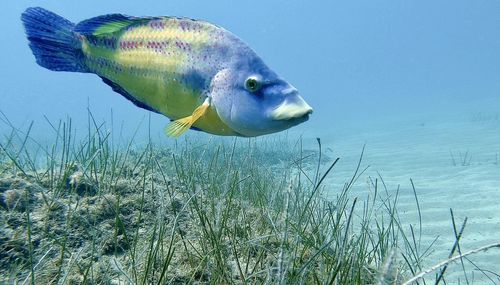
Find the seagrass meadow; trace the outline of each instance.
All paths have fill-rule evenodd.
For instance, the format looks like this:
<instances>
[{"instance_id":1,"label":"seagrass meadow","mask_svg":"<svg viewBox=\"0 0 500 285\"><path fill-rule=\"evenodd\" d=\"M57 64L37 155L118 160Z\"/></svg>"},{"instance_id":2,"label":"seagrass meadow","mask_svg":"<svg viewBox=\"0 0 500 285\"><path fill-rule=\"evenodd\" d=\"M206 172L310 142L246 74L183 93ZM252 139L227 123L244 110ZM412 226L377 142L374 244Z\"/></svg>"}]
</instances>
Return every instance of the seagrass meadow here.
<instances>
[{"instance_id":1,"label":"seagrass meadow","mask_svg":"<svg viewBox=\"0 0 500 285\"><path fill-rule=\"evenodd\" d=\"M455 229L454 242L448 259L438 260L428 258L436 248L434 242L422 242L422 221L411 223L402 219L398 209L398 193L388 190L382 177L372 177L365 186L367 195L357 196L351 192L368 168L363 161L363 149L359 149L358 161L351 165L350 177L339 177L342 186L333 189L323 182L334 173L340 158L326 156L319 138L314 149L304 148L301 140L292 141L284 136L272 139L240 139L197 142L186 139L171 146L158 144L151 141L115 140L104 124L91 119L87 133L78 141L70 119L50 124L55 140L44 146L30 136L32 124L25 129L15 128L4 116L3 125L12 129L0 144L1 180L0 282L7 284L321 284L423 284L464 280L473 283L474 273L462 267L469 255L481 255L500 246L496 244L485 245L470 252L460 251L462 235L467 229L465 220L455 220L452 210L448 224ZM483 273L493 283L498 282L498 276L485 269ZM418 195L412 182L414 194L414 208L420 213ZM447 278L449 271L454 272L453 279Z\"/></svg>"}]
</instances>

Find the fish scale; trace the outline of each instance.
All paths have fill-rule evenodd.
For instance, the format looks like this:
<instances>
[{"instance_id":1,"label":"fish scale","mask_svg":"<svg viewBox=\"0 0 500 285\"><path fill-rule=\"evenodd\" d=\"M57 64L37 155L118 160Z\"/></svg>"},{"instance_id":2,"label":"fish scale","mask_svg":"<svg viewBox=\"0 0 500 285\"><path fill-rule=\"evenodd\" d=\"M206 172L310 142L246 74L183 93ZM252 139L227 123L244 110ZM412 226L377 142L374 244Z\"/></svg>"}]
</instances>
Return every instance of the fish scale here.
<instances>
[{"instance_id":1,"label":"fish scale","mask_svg":"<svg viewBox=\"0 0 500 285\"><path fill-rule=\"evenodd\" d=\"M210 36L213 30L209 24L197 23L195 28L185 28L193 26L185 20L180 20L176 18L167 18L159 20L154 19L115 33L96 36L83 37L82 46L88 65L92 72L106 78L119 85L138 100L148 105L161 106L157 111L173 119L180 118L188 115L193 111L195 106L200 105L203 101L202 91L198 82L190 82L190 78L186 75L195 70L206 73L215 72L216 68L204 63L197 54L207 45L211 43ZM153 87L149 89L145 96L141 96L145 92L138 92L142 85L146 85L144 80L150 81ZM177 96L177 100L169 100L169 96ZM92 41L95 37L100 40ZM109 41L114 41L110 45Z\"/></svg>"}]
</instances>

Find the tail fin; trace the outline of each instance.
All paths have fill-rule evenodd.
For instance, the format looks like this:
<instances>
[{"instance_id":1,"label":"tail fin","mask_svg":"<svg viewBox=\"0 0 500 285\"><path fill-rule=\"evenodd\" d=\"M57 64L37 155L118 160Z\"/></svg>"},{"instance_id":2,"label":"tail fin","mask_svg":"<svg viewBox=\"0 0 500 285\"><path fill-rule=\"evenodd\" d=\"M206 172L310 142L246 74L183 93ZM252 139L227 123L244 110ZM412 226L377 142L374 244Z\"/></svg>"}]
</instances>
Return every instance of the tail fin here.
<instances>
[{"instance_id":1,"label":"tail fin","mask_svg":"<svg viewBox=\"0 0 500 285\"><path fill-rule=\"evenodd\" d=\"M81 43L77 36L73 31L75 25L71 22L56 14L42 8L37 7L26 9L21 18L25 28L30 47L39 65L48 69L56 71L89 72L83 63L84 56L81 47Z\"/></svg>"}]
</instances>

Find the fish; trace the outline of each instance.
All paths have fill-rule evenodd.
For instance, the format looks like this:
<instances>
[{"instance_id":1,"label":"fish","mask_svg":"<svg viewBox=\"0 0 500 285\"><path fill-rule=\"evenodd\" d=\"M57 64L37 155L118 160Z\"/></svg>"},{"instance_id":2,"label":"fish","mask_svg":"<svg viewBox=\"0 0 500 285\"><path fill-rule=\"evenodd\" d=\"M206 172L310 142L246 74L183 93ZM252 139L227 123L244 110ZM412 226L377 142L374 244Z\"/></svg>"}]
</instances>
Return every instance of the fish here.
<instances>
[{"instance_id":1,"label":"fish","mask_svg":"<svg viewBox=\"0 0 500 285\"><path fill-rule=\"evenodd\" d=\"M166 116L171 121L165 128L165 133L171 137L178 137L190 129L221 136L255 137L285 130L308 120L313 109L300 95L297 89L275 73L251 48L235 35L220 26L204 21L182 17L164 16L137 17L120 14L108 14L84 20L76 24L52 12L40 7L29 7L22 13L21 18L30 47L38 65L53 71L92 73L100 77L102 81L138 107Z\"/></svg>"}]
</instances>

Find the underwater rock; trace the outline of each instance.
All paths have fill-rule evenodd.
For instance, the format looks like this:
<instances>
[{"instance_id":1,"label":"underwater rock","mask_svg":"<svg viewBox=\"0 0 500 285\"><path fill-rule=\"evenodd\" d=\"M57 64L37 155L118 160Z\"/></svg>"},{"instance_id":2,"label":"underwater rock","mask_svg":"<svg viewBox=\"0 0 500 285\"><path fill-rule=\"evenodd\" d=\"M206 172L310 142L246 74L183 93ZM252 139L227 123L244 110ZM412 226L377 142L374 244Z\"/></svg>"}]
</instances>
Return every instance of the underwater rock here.
<instances>
[{"instance_id":1,"label":"underwater rock","mask_svg":"<svg viewBox=\"0 0 500 285\"><path fill-rule=\"evenodd\" d=\"M115 238L109 238L105 240L102 246L102 254L107 255L122 253L129 249L130 248L130 244L129 244L124 236L120 234L116 236L116 240Z\"/></svg>"},{"instance_id":2,"label":"underwater rock","mask_svg":"<svg viewBox=\"0 0 500 285\"><path fill-rule=\"evenodd\" d=\"M131 185L130 181L129 181L125 179L118 179L113 187L116 192L116 193L123 194L127 194L133 191L133 187Z\"/></svg>"},{"instance_id":3,"label":"underwater rock","mask_svg":"<svg viewBox=\"0 0 500 285\"><path fill-rule=\"evenodd\" d=\"M11 189L6 191L3 193L3 203L1 204L5 204L6 208L11 210L22 211L26 210L28 204L27 203L28 201L27 196L25 192L27 190L15 189Z\"/></svg>"},{"instance_id":4,"label":"underwater rock","mask_svg":"<svg viewBox=\"0 0 500 285\"><path fill-rule=\"evenodd\" d=\"M103 221L107 219L112 219L116 216L116 212L117 198L113 195L109 194L105 194L98 202L97 204L99 204L95 207L95 211L96 219L99 221Z\"/></svg>"},{"instance_id":5,"label":"underwater rock","mask_svg":"<svg viewBox=\"0 0 500 285\"><path fill-rule=\"evenodd\" d=\"M93 196L97 194L98 190L93 184L86 179L83 172L81 171L77 171L68 177L67 188L73 190L75 190L76 194L80 196Z\"/></svg>"},{"instance_id":6,"label":"underwater rock","mask_svg":"<svg viewBox=\"0 0 500 285\"><path fill-rule=\"evenodd\" d=\"M32 205L36 202L37 198L30 190L26 189L9 189L3 193L0 197L0 206L6 209L18 211L23 212L29 208L32 208Z\"/></svg>"},{"instance_id":7,"label":"underwater rock","mask_svg":"<svg viewBox=\"0 0 500 285\"><path fill-rule=\"evenodd\" d=\"M21 212L26 210L28 204L33 205L37 199L36 193L43 191L43 188L22 178L15 176L0 178L0 206L6 209L19 211Z\"/></svg>"},{"instance_id":8,"label":"underwater rock","mask_svg":"<svg viewBox=\"0 0 500 285\"><path fill-rule=\"evenodd\" d=\"M0 179L0 193L2 193L9 189L11 189L10 188L12 184L12 179L10 178L4 178Z\"/></svg>"},{"instance_id":9,"label":"underwater rock","mask_svg":"<svg viewBox=\"0 0 500 285\"><path fill-rule=\"evenodd\" d=\"M7 177L0 179L0 192L5 192L6 190L15 189L23 189L27 188L31 186L31 183L21 178L14 176L9 176L11 177Z\"/></svg>"}]
</instances>

